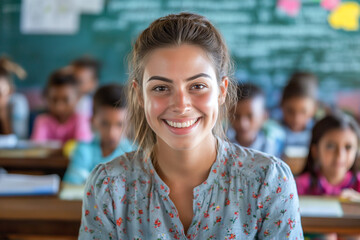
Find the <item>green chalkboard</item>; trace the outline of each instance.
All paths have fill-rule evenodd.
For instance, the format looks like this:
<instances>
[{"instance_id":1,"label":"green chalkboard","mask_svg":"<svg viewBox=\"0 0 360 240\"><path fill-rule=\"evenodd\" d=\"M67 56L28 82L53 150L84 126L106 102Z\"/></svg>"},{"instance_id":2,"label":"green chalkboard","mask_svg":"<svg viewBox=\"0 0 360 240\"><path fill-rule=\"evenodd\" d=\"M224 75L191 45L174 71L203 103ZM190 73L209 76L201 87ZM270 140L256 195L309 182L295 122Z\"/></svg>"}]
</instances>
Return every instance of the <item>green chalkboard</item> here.
<instances>
[{"instance_id":1,"label":"green chalkboard","mask_svg":"<svg viewBox=\"0 0 360 240\"><path fill-rule=\"evenodd\" d=\"M133 41L142 29L155 19L166 14L184 11L196 12L205 15L220 29L226 40L236 65L236 76L243 81L250 80L263 86L270 97L269 105L279 97L279 92L284 85L289 75L296 70L312 71L320 77L321 96L325 102L332 102L338 90L360 89L360 30L350 31L335 29L328 23L328 19L334 10L326 10L319 0L302 0L300 12L291 16L277 6L279 2L291 2L291 0L276 1L252 0L168 0L139 0L135 1L119 0L105 0L103 10L98 14L81 14L79 20L79 30L73 34L23 34L20 30L20 24L22 0L0 0L0 54L5 53L21 64L28 71L29 77L25 82L17 83L22 87L31 87L43 85L51 71L67 64L73 59L84 54L89 54L101 60L103 64L101 83L106 83L114 81L124 82L127 78L126 70L127 66L126 59ZM354 16L354 21L359 22L358 16ZM352 1L357 7L359 1Z\"/></svg>"}]
</instances>

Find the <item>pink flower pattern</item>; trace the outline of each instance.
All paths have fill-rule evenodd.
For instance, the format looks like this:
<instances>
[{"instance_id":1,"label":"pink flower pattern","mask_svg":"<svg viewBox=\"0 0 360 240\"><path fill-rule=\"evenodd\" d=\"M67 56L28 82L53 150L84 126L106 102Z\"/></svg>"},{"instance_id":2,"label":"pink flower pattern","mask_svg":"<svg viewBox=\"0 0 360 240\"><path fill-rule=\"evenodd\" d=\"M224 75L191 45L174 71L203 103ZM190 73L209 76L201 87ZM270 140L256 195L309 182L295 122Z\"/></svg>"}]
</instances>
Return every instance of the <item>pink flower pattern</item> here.
<instances>
[{"instance_id":1,"label":"pink flower pattern","mask_svg":"<svg viewBox=\"0 0 360 240\"><path fill-rule=\"evenodd\" d=\"M294 179L287 165L277 158L252 150L235 145L218 139L219 143L218 155L205 182L194 188L194 214L192 223L185 233L176 208L169 196L170 190L157 174L150 160L134 153L128 153L110 162L98 165L87 181L83 203L83 212L80 230L79 239L183 239L303 239L298 200Z\"/></svg>"}]
</instances>

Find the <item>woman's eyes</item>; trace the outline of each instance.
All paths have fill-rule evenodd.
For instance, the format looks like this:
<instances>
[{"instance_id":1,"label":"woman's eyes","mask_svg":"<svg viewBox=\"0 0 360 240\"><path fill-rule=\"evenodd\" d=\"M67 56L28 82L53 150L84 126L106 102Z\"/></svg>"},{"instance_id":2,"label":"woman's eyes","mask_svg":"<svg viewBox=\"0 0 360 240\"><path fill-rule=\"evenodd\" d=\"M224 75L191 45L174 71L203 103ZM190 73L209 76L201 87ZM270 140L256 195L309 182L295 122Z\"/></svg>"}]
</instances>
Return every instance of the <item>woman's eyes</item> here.
<instances>
[{"instance_id":1,"label":"woman's eyes","mask_svg":"<svg viewBox=\"0 0 360 240\"><path fill-rule=\"evenodd\" d=\"M168 90L168 87L166 86L156 86L151 90L158 92L163 92Z\"/></svg>"},{"instance_id":2,"label":"woman's eyes","mask_svg":"<svg viewBox=\"0 0 360 240\"><path fill-rule=\"evenodd\" d=\"M200 90L206 88L206 85L204 84L193 84L191 87L192 90Z\"/></svg>"},{"instance_id":3,"label":"woman's eyes","mask_svg":"<svg viewBox=\"0 0 360 240\"><path fill-rule=\"evenodd\" d=\"M152 91L159 92L161 92L170 91L170 87L163 85L158 85L160 86L156 86L152 88ZM207 86L206 85L201 83L196 83L198 84L193 84L190 86L190 90L201 90L207 88Z\"/></svg>"}]
</instances>

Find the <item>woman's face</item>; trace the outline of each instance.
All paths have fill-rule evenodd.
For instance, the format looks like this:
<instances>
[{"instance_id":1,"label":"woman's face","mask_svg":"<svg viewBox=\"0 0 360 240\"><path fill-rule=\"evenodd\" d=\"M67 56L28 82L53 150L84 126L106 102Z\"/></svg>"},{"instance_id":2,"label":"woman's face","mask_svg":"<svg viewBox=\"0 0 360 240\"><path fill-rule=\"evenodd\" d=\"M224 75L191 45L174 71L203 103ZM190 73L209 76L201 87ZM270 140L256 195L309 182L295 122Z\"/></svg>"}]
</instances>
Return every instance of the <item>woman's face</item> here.
<instances>
[{"instance_id":1,"label":"woman's face","mask_svg":"<svg viewBox=\"0 0 360 240\"><path fill-rule=\"evenodd\" d=\"M327 133L321 138L315 151L317 154L317 158L320 163L321 170L325 176L330 176L334 179L343 179L347 171L353 166L355 159L356 153L358 150L358 140L356 135L351 129L347 128L348 129L336 129L332 130Z\"/></svg>"},{"instance_id":2,"label":"woman's face","mask_svg":"<svg viewBox=\"0 0 360 240\"><path fill-rule=\"evenodd\" d=\"M191 149L212 137L212 130L217 120L218 114L219 106L225 99L227 84L227 78L224 78L219 86L217 82L215 70L210 60L201 48L193 45L184 45L160 48L153 51L148 57L144 68L143 85L143 105L147 122L157 136L158 143L162 142L168 145L175 150L184 150Z\"/></svg>"}]
</instances>

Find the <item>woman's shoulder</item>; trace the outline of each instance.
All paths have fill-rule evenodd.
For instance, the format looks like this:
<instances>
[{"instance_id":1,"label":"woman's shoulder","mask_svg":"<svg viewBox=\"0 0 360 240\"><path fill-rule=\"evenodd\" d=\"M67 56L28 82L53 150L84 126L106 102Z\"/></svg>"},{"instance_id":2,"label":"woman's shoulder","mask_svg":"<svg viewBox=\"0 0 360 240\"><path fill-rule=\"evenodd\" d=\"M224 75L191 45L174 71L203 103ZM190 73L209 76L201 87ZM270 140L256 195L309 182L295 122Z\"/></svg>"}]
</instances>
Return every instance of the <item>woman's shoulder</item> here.
<instances>
[{"instance_id":1,"label":"woman's shoulder","mask_svg":"<svg viewBox=\"0 0 360 240\"><path fill-rule=\"evenodd\" d=\"M121 177L125 182L129 179L135 179L140 176L148 175L147 159L143 158L141 152L137 153L136 151L131 151L133 152L128 152L108 162L98 164L92 173L92 175L101 175L104 177L115 178Z\"/></svg>"},{"instance_id":2,"label":"woman's shoulder","mask_svg":"<svg viewBox=\"0 0 360 240\"><path fill-rule=\"evenodd\" d=\"M283 175L288 176L292 175L290 170L288 166L280 159L276 157L269 154L265 153L252 149L240 146L239 145L227 142L224 142L224 154L223 158L230 164L227 164L231 171L236 171L246 175L250 177L259 177L259 175L263 176L277 172L283 172Z\"/></svg>"}]
</instances>

